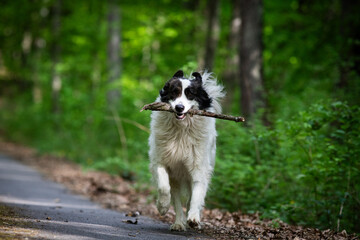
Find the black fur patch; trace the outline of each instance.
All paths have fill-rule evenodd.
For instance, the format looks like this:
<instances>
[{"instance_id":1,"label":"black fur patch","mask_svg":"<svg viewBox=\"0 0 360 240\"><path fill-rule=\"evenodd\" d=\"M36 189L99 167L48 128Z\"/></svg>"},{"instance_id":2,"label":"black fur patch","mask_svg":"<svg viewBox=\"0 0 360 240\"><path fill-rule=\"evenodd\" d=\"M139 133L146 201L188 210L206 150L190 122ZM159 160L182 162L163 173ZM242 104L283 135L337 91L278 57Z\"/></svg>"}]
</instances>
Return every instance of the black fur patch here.
<instances>
[{"instance_id":1,"label":"black fur patch","mask_svg":"<svg viewBox=\"0 0 360 240\"><path fill-rule=\"evenodd\" d=\"M176 98L181 96L182 90L182 85L180 80L178 79L181 78L185 75L184 74L182 70L178 70L169 81L168 80L162 90L160 90L161 103L162 102L168 102L171 100L175 100Z\"/></svg>"},{"instance_id":2,"label":"black fur patch","mask_svg":"<svg viewBox=\"0 0 360 240\"><path fill-rule=\"evenodd\" d=\"M182 86L181 81L177 78L173 78L168 81L160 92L161 102L169 102L170 100L174 100L179 97L181 96L182 90Z\"/></svg>"},{"instance_id":3,"label":"black fur patch","mask_svg":"<svg viewBox=\"0 0 360 240\"><path fill-rule=\"evenodd\" d=\"M207 92L205 90L202 85L202 80L201 76L198 72L194 72L192 75L196 78L193 80L191 80L191 85L184 90L186 97L190 100L194 100L198 102L200 111L201 110L205 110L212 106L211 105L212 100L209 96Z\"/></svg>"},{"instance_id":4,"label":"black fur patch","mask_svg":"<svg viewBox=\"0 0 360 240\"><path fill-rule=\"evenodd\" d=\"M191 81L191 85L186 88L184 92L186 96L189 100L194 100L198 102L200 110L205 110L212 106L211 105L212 100L208 94L205 90L202 85L202 80L201 76L197 71L192 74L196 78ZM169 81L167 81L160 93L161 102L168 102L177 98L181 96L182 92L182 84L179 78L183 78L183 72L179 69Z\"/></svg>"}]
</instances>

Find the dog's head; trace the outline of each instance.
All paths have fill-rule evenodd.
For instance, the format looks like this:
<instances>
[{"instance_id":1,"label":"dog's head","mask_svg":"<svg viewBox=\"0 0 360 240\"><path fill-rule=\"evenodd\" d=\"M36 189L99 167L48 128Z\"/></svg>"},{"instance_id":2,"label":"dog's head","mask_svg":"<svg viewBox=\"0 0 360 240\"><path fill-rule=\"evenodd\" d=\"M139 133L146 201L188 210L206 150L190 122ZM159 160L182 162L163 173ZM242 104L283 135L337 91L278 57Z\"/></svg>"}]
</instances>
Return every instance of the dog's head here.
<instances>
[{"instance_id":1,"label":"dog's head","mask_svg":"<svg viewBox=\"0 0 360 240\"><path fill-rule=\"evenodd\" d=\"M207 93L203 87L201 74L197 72L192 73L193 79L188 79L184 77L184 72L180 70L175 73L173 77L168 81L160 92L160 98L162 102L169 103L175 112L175 117L180 120L185 119L187 111L188 112L190 108L204 110L208 109L211 105L212 100Z\"/></svg>"}]
</instances>

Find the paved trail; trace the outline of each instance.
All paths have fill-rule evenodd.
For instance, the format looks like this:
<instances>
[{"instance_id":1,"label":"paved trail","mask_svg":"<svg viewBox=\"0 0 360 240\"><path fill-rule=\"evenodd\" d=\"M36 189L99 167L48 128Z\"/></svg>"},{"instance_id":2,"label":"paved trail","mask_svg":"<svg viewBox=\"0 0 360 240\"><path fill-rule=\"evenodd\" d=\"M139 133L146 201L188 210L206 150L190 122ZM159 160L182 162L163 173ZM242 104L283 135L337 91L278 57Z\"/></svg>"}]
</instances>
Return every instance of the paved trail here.
<instances>
[{"instance_id":1,"label":"paved trail","mask_svg":"<svg viewBox=\"0 0 360 240\"><path fill-rule=\"evenodd\" d=\"M198 234L193 231L182 233L171 232L168 225L143 216L138 216L138 224L129 224L122 222L134 218L125 217L125 214L110 210L105 209L81 196L73 195L63 186L45 179L35 170L5 156L0 155L0 204L9 206L15 209L17 213L24 217L27 222L26 226L33 230L33 239L64 239L68 240L75 239L183 239L201 239L206 237ZM0 222L0 227L4 223Z\"/></svg>"}]
</instances>

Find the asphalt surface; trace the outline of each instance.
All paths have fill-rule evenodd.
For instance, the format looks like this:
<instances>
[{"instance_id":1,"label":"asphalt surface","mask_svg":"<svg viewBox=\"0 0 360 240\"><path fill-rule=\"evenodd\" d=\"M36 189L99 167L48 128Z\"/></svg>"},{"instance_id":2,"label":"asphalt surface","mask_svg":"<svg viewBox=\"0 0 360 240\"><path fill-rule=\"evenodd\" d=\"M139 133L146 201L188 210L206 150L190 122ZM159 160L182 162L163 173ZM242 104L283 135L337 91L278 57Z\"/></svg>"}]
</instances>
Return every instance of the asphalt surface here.
<instances>
[{"instance_id":1,"label":"asphalt surface","mask_svg":"<svg viewBox=\"0 0 360 240\"><path fill-rule=\"evenodd\" d=\"M137 217L137 224L131 224L123 222L129 220L134 222L135 218L127 217L122 213L105 209L82 196L75 195L69 192L63 185L55 183L46 179L34 169L3 155L0 155L0 203L13 208L29 222L29 228L35 229L33 238L52 239L67 239L65 240L78 239L199 239L208 238L197 233L191 230L183 233L173 232L169 230L169 225L160 222L143 216Z\"/></svg>"}]
</instances>

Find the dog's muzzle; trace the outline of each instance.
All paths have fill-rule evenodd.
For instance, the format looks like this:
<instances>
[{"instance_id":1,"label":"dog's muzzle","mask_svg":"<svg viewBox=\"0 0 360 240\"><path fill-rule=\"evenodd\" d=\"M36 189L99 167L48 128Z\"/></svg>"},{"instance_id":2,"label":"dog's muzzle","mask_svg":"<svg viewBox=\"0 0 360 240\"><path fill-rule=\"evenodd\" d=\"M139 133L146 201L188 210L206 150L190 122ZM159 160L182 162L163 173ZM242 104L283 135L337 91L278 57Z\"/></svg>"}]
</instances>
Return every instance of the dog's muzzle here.
<instances>
[{"instance_id":1,"label":"dog's muzzle","mask_svg":"<svg viewBox=\"0 0 360 240\"><path fill-rule=\"evenodd\" d=\"M175 117L179 120L183 120L186 116L185 112L184 114L183 112L185 108L184 105L180 104L177 104L175 107Z\"/></svg>"},{"instance_id":2,"label":"dog's muzzle","mask_svg":"<svg viewBox=\"0 0 360 240\"><path fill-rule=\"evenodd\" d=\"M175 115L176 119L181 120L185 119L186 115L187 114L179 113L175 113Z\"/></svg>"}]
</instances>

